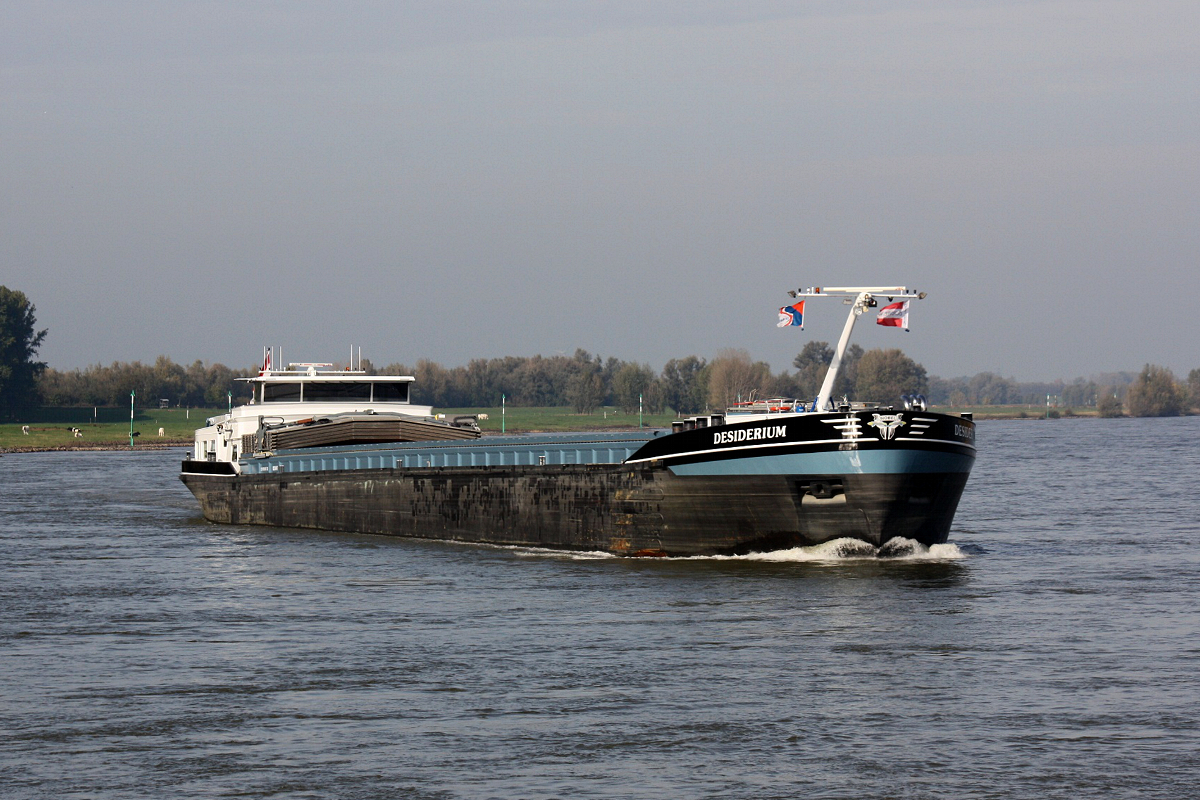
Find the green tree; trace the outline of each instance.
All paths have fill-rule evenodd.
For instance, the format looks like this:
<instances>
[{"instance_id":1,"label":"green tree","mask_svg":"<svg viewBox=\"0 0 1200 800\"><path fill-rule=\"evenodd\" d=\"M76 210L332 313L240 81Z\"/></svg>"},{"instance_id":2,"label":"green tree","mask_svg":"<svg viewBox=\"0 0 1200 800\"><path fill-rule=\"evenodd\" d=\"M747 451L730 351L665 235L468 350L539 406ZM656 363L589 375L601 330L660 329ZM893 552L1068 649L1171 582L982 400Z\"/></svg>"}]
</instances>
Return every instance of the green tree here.
<instances>
[{"instance_id":1,"label":"green tree","mask_svg":"<svg viewBox=\"0 0 1200 800\"><path fill-rule=\"evenodd\" d=\"M209 368L209 383L204 392L205 404L211 407L223 407L230 401L229 393L233 393L233 401L236 402L239 398L239 392L235 390L235 380L238 375L224 365L218 363Z\"/></svg>"},{"instance_id":2,"label":"green tree","mask_svg":"<svg viewBox=\"0 0 1200 800\"><path fill-rule=\"evenodd\" d=\"M580 414L591 414L600 406L604 399L606 394L601 367L596 363L589 360L583 360L578 371L569 381L568 394L571 404L575 411Z\"/></svg>"},{"instance_id":3,"label":"green tree","mask_svg":"<svg viewBox=\"0 0 1200 800\"><path fill-rule=\"evenodd\" d=\"M940 405L961 406L967 404L968 388L968 380L964 377L947 379L936 376L930 376L928 389L926 393L928 399L931 404Z\"/></svg>"},{"instance_id":4,"label":"green tree","mask_svg":"<svg viewBox=\"0 0 1200 800\"><path fill-rule=\"evenodd\" d=\"M1171 370L1157 365L1147 364L1126 395L1126 404L1132 417L1152 417L1179 416L1183 411L1183 395Z\"/></svg>"},{"instance_id":5,"label":"green tree","mask_svg":"<svg viewBox=\"0 0 1200 800\"><path fill-rule=\"evenodd\" d=\"M156 360L152 373L153 384L151 393L145 398L145 403L156 404L161 398L178 404L184 392L186 372L183 367L174 363L171 359L164 355L159 355Z\"/></svg>"},{"instance_id":6,"label":"green tree","mask_svg":"<svg viewBox=\"0 0 1200 800\"><path fill-rule=\"evenodd\" d=\"M654 376L647 387L644 398L644 407L646 411L652 414L662 414L665 408L665 385L661 378Z\"/></svg>"},{"instance_id":7,"label":"green tree","mask_svg":"<svg viewBox=\"0 0 1200 800\"><path fill-rule=\"evenodd\" d=\"M1013 381L990 372L983 372L975 375L968 383L967 397L968 402L981 405L1003 405L1016 401L1016 389Z\"/></svg>"},{"instance_id":8,"label":"green tree","mask_svg":"<svg viewBox=\"0 0 1200 800\"><path fill-rule=\"evenodd\" d=\"M1190 370L1187 379L1187 386L1189 398L1189 408L1200 408L1200 368Z\"/></svg>"},{"instance_id":9,"label":"green tree","mask_svg":"<svg viewBox=\"0 0 1200 800\"><path fill-rule=\"evenodd\" d=\"M415 402L435 406L445 405L444 401L450 385L450 377L448 371L440 364L429 359L422 358L418 360L413 374L416 380L412 385L413 398Z\"/></svg>"},{"instance_id":10,"label":"green tree","mask_svg":"<svg viewBox=\"0 0 1200 800\"><path fill-rule=\"evenodd\" d=\"M46 335L47 330L36 331L35 307L22 292L0 286L0 419L12 419L36 406L38 402L38 378L47 366L43 363L35 361L34 357Z\"/></svg>"},{"instance_id":11,"label":"green tree","mask_svg":"<svg viewBox=\"0 0 1200 800\"><path fill-rule=\"evenodd\" d=\"M864 353L858 365L858 399L889 403L896 402L902 395L924 393L928 384L925 368L907 356L899 349L875 349Z\"/></svg>"},{"instance_id":12,"label":"green tree","mask_svg":"<svg viewBox=\"0 0 1200 800\"><path fill-rule=\"evenodd\" d=\"M834 352L827 342L821 341L809 341L793 361L793 365L797 370L796 376L797 394L800 399L810 400L816 397L833 356Z\"/></svg>"},{"instance_id":13,"label":"green tree","mask_svg":"<svg viewBox=\"0 0 1200 800\"><path fill-rule=\"evenodd\" d=\"M513 394L509 399L516 405L543 407L569 404L569 385L571 377L577 372L571 359L559 356L548 358L538 355L525 359L510 377L513 384Z\"/></svg>"},{"instance_id":14,"label":"green tree","mask_svg":"<svg viewBox=\"0 0 1200 800\"><path fill-rule=\"evenodd\" d=\"M1095 383L1078 377L1071 385L1064 387L1061 393L1062 403L1068 407L1073 407L1093 405L1097 399L1097 388Z\"/></svg>"},{"instance_id":15,"label":"green tree","mask_svg":"<svg viewBox=\"0 0 1200 800\"><path fill-rule=\"evenodd\" d=\"M813 400L818 394L836 351L825 341L812 341L807 343L793 361L793 365L797 370L795 378L795 395L800 399ZM859 392L856 385L860 361L864 354L863 348L856 343L848 347L843 357L839 370L839 374L832 391L833 397L848 396L856 396Z\"/></svg>"},{"instance_id":16,"label":"green tree","mask_svg":"<svg viewBox=\"0 0 1200 800\"><path fill-rule=\"evenodd\" d=\"M1113 418L1122 416L1122 403L1111 386L1107 386L1100 389L1098 393L1097 410L1100 417L1109 418Z\"/></svg>"},{"instance_id":17,"label":"green tree","mask_svg":"<svg viewBox=\"0 0 1200 800\"><path fill-rule=\"evenodd\" d=\"M643 403L646 394L655 378L654 372L648 365L629 362L623 365L615 374L613 378L613 396L618 406L626 413L632 413L638 410L639 404Z\"/></svg>"},{"instance_id":18,"label":"green tree","mask_svg":"<svg viewBox=\"0 0 1200 800\"><path fill-rule=\"evenodd\" d=\"M678 414L691 414L700 411L704 406L707 389L707 380L706 361L695 356L690 356L680 359L672 359L666 363L662 372L663 397L664 403Z\"/></svg>"}]
</instances>

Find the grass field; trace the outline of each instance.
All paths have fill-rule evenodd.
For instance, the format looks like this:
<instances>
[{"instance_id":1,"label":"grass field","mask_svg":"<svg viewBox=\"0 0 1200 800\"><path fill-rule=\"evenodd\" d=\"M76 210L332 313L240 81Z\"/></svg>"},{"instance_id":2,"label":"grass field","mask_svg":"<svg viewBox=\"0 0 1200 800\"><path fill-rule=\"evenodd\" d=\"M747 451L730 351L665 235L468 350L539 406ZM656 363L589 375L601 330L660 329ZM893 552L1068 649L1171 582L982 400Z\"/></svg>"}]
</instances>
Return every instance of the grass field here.
<instances>
[{"instance_id":1,"label":"grass field","mask_svg":"<svg viewBox=\"0 0 1200 800\"><path fill-rule=\"evenodd\" d=\"M570 407L508 407L505 416L505 431L511 433L542 431L604 430L621 430L636 429L639 424L638 413L626 414L615 408L602 409L590 415L577 414ZM933 407L929 410L952 414L973 413L976 419L1038 419L1046 417L1046 408L1037 406L982 406L949 408ZM471 414L486 413L489 419L480 421L480 427L487 433L499 433L501 429L501 416L499 408L464 408L460 409L436 409L449 417L455 414ZM647 414L642 418L645 427L667 428L677 415L671 413L653 415ZM1072 410L1064 409L1050 409L1062 416L1096 416L1095 409Z\"/></svg>"},{"instance_id":2,"label":"grass field","mask_svg":"<svg viewBox=\"0 0 1200 800\"><path fill-rule=\"evenodd\" d=\"M931 407L930 410L950 414L973 413L976 419L1033 419L1083 417L1098 417L1096 408L1051 408L1035 405L1001 405L995 406Z\"/></svg>"},{"instance_id":3,"label":"grass field","mask_svg":"<svg viewBox=\"0 0 1200 800\"><path fill-rule=\"evenodd\" d=\"M0 449L112 446L129 446L129 409L105 408L47 408L41 410L29 424L30 434L25 436L21 431L22 423L0 425ZM497 408L435 409L449 417L459 414L487 414L489 419L479 421L481 429L487 434L510 433L541 431L609 430L635 429L640 425L637 413L625 414L614 408L602 409L590 415L576 414L571 408L507 408L504 414ZM140 433L135 439L135 447L175 442L191 443L195 429L202 427L206 418L224 413L225 408L191 409L135 410L134 431ZM646 427L668 427L674 414L647 415L642 418ZM71 426L80 428L83 435L77 439L70 431ZM164 429L164 438L157 437L159 427Z\"/></svg>"},{"instance_id":4,"label":"grass field","mask_svg":"<svg viewBox=\"0 0 1200 800\"><path fill-rule=\"evenodd\" d=\"M603 409L589 415L577 414L569 407L531 408L508 407L506 417L506 432L591 430L623 430L639 427L638 413L625 414L614 408ZM1047 409L1038 406L1020 405L1009 406L931 407L930 410L950 414L973 413L976 419L1034 419L1047 417ZM461 409L437 409L447 415L487 413L490 419L480 421L481 428L487 432L500 432L501 424L500 409L465 408ZM643 420L646 427L669 427L676 414L667 413L655 415L645 414ZM1052 417L1056 412L1060 417L1073 416L1096 416L1096 409L1071 410L1063 408L1050 410Z\"/></svg>"},{"instance_id":5,"label":"grass field","mask_svg":"<svg viewBox=\"0 0 1200 800\"><path fill-rule=\"evenodd\" d=\"M0 450L129 446L129 409L107 408L47 408L41 410L29 424L30 435L21 434L22 423L0 425ZM603 408L591 414L578 414L568 407L508 407L503 415L500 408L474 408L436 409L450 417L457 414L488 414L488 419L479 421L480 427L487 434L510 433L637 429L639 425L638 413L626 414L615 408ZM189 409L135 409L135 448L174 443L191 443L195 429L203 426L205 419L225 412L225 408ZM950 413L973 412L977 419L1038 419L1046 417L1046 409L1034 406L980 406L930 409ZM668 428L675 414L643 415L642 421L646 428ZM1063 416L1096 416L1095 410L1051 409ZM84 435L76 439L69 429L79 427ZM165 431L161 439L157 434L160 427Z\"/></svg>"},{"instance_id":6,"label":"grass field","mask_svg":"<svg viewBox=\"0 0 1200 800\"><path fill-rule=\"evenodd\" d=\"M128 446L130 429L129 410L112 408L86 409L46 408L35 415L32 422L0 425L0 449L32 448L49 449L63 447ZM196 428L203 426L206 417L224 413L225 409L172 409L135 410L133 429L139 434L135 439L135 447L157 445L169 442L191 442ZM68 428L78 427L83 434L76 438ZM29 436L22 433L22 424L29 425ZM160 427L165 431L161 439L157 434Z\"/></svg>"}]
</instances>

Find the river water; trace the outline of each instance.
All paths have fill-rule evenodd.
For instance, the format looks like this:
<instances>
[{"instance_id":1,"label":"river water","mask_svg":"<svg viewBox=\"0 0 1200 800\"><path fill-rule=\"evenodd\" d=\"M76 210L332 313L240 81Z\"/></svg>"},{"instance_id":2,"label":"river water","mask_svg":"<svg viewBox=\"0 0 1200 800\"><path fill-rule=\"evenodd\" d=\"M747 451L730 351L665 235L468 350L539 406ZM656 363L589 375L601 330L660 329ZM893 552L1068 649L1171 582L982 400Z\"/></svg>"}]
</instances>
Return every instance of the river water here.
<instances>
[{"instance_id":1,"label":"river water","mask_svg":"<svg viewBox=\"0 0 1200 800\"><path fill-rule=\"evenodd\" d=\"M1180 798L1200 792L1200 418L981 422L980 455L947 546L903 558L839 557L833 548L733 559L631 560L206 523L176 475L184 451L16 454L0 457L0 795L7 798L756 798Z\"/></svg>"}]
</instances>

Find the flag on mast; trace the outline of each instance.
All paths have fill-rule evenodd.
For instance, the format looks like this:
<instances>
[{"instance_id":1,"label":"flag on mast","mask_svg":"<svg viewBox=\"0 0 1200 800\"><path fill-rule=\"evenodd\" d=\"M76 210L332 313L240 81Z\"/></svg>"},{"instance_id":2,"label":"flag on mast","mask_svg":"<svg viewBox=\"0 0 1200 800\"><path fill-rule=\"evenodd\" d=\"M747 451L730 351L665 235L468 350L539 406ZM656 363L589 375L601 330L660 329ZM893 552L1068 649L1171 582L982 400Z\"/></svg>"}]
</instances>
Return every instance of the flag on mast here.
<instances>
[{"instance_id":1,"label":"flag on mast","mask_svg":"<svg viewBox=\"0 0 1200 800\"><path fill-rule=\"evenodd\" d=\"M877 324L885 326L898 327L909 330L909 300L890 304L880 309L877 319Z\"/></svg>"},{"instance_id":2,"label":"flag on mast","mask_svg":"<svg viewBox=\"0 0 1200 800\"><path fill-rule=\"evenodd\" d=\"M264 361L259 374L262 375L271 370L272 365L271 352L271 348L264 348Z\"/></svg>"},{"instance_id":3,"label":"flag on mast","mask_svg":"<svg viewBox=\"0 0 1200 800\"><path fill-rule=\"evenodd\" d=\"M779 313L777 327L781 327L799 326L803 331L803 318L805 301L801 301L791 306L787 306L779 308Z\"/></svg>"}]
</instances>

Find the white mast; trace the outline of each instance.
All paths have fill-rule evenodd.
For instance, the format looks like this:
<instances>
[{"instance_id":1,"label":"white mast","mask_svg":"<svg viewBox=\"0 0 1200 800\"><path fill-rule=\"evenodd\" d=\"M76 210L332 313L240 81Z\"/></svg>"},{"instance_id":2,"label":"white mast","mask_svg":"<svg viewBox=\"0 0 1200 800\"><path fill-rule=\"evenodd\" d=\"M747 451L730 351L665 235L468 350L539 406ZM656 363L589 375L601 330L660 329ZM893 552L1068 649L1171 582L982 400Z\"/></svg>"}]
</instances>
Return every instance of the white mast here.
<instances>
[{"instance_id":1,"label":"white mast","mask_svg":"<svg viewBox=\"0 0 1200 800\"><path fill-rule=\"evenodd\" d=\"M878 306L877 295L886 296L890 303L896 298L910 298L923 299L927 296L925 292L910 291L905 287L811 287L788 291L791 297L817 297L829 295L844 297L844 302L852 306L836 349L816 401L816 411L824 411L828 405L856 319L869 308Z\"/></svg>"}]
</instances>

